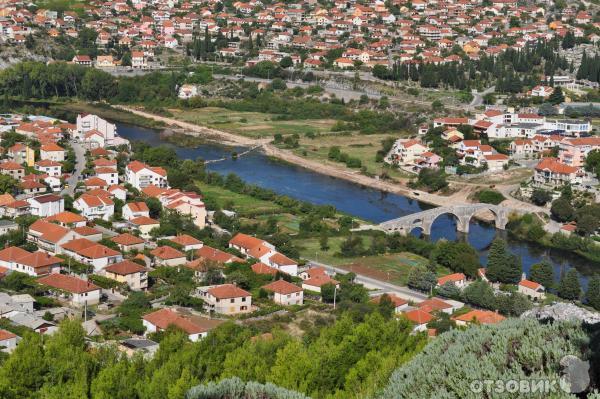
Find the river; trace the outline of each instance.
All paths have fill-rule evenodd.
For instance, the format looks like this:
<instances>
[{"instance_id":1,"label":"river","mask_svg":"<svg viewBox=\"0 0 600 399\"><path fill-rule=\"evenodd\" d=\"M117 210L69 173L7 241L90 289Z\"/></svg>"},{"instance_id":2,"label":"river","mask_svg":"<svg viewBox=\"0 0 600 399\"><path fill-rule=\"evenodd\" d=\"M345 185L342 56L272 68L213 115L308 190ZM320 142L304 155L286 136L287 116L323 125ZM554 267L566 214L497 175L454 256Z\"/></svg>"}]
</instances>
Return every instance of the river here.
<instances>
[{"instance_id":1,"label":"river","mask_svg":"<svg viewBox=\"0 0 600 399\"><path fill-rule=\"evenodd\" d=\"M319 174L296 166L273 160L256 150L236 160L230 159L206 165L209 170L223 174L235 173L248 183L270 189L278 193L316 204L329 204L348 214L377 223L430 208L432 206L400 195L386 193L365 187L346 181ZM494 237L500 235L507 239L511 251L521 257L524 271L528 273L531 265L545 259L549 260L554 266L556 278L571 267L576 267L581 274L582 285L586 286L588 278L595 270L600 272L600 265L596 265L578 256L561 251L542 248L534 244L512 239L505 232L496 230L493 226L473 219L470 224L469 235L464 235L456 232L456 222L451 215L441 215L433 225L430 239L436 241L442 238L453 240L459 239L466 240L479 251L482 264L487 263L487 252ZM117 124L119 135L132 141L143 141L153 146L166 145L173 147L181 159L194 159L201 158L205 160L220 159L232 151L243 152L243 148L234 149L215 144L204 144L197 148L181 147L163 140L159 131L126 124Z\"/></svg>"}]
</instances>

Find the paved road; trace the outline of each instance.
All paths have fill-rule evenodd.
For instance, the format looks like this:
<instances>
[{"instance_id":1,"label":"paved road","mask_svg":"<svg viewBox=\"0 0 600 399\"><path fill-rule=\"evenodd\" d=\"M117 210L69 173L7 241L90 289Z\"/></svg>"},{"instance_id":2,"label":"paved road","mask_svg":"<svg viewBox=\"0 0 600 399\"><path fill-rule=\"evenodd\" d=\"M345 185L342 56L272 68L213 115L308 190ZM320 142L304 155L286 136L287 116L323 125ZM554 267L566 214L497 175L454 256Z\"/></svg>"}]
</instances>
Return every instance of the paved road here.
<instances>
[{"instance_id":1,"label":"paved road","mask_svg":"<svg viewBox=\"0 0 600 399\"><path fill-rule=\"evenodd\" d=\"M80 143L76 143L71 140L71 145L76 155L76 162L75 169L71 176L65 181L70 187L63 189L61 194L65 195L66 194L73 196L75 191L75 189L86 163L85 158L85 149Z\"/></svg>"},{"instance_id":2,"label":"paved road","mask_svg":"<svg viewBox=\"0 0 600 399\"><path fill-rule=\"evenodd\" d=\"M388 293L393 293L404 299L416 302L420 302L428 299L428 296L420 292L410 289L407 287L400 286L355 273L357 282L365 286L366 288L373 289ZM349 272L348 270L338 268L328 265L313 261L309 261L311 266L317 266L325 268L328 272L333 273L345 274Z\"/></svg>"},{"instance_id":3,"label":"paved road","mask_svg":"<svg viewBox=\"0 0 600 399\"><path fill-rule=\"evenodd\" d=\"M495 86L491 86L480 93L475 92L473 95L474 96L472 101L469 105L472 107L482 106L483 102L483 97L487 94L494 92L495 88Z\"/></svg>"}]
</instances>

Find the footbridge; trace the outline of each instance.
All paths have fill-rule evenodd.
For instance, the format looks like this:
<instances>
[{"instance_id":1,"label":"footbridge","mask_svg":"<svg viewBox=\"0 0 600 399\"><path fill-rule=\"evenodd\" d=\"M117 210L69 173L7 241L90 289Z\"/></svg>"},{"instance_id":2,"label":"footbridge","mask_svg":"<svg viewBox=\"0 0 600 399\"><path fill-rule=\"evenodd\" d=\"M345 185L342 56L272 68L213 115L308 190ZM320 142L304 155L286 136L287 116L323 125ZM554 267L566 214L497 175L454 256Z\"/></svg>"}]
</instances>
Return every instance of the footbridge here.
<instances>
[{"instance_id":1,"label":"footbridge","mask_svg":"<svg viewBox=\"0 0 600 399\"><path fill-rule=\"evenodd\" d=\"M453 215L457 221L457 229L459 232L468 233L469 229L469 224L473 216L482 211L490 211L494 216L496 229L505 229L507 223L511 212L520 212L504 206L481 203L473 204L439 207L405 216L384 222L370 228L384 231L390 233L408 234L416 228L420 228L425 235L430 235L432 226L435 220L440 216L446 214ZM369 229L365 225L362 229Z\"/></svg>"}]
</instances>

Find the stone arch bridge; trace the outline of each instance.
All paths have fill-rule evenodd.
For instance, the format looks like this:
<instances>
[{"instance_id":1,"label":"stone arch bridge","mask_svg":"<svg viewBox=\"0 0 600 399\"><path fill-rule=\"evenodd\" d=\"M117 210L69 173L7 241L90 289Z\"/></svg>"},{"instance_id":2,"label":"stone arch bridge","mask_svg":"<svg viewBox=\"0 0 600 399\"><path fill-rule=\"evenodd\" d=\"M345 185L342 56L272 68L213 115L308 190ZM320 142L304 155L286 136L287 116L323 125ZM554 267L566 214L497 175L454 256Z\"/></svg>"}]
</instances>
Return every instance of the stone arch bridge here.
<instances>
[{"instance_id":1,"label":"stone arch bridge","mask_svg":"<svg viewBox=\"0 0 600 399\"><path fill-rule=\"evenodd\" d=\"M473 204L439 207L405 216L384 222L374 228L390 233L408 234L416 228L420 228L425 235L430 235L432 226L435 220L440 216L446 214L453 215L457 221L457 229L459 232L468 233L469 229L469 224L473 216L481 211L491 211L494 216L496 229L505 229L507 223L511 212L515 212L519 213L519 211L502 206L490 204L479 203Z\"/></svg>"}]
</instances>

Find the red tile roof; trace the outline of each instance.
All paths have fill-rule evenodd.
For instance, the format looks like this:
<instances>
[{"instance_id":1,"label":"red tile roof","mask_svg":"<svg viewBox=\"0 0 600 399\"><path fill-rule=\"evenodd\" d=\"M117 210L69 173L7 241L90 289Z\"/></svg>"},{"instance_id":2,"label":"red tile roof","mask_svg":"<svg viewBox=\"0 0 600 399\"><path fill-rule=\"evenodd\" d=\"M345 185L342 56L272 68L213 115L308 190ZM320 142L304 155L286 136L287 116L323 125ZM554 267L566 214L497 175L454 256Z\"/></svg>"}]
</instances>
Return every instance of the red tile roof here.
<instances>
[{"instance_id":1,"label":"red tile roof","mask_svg":"<svg viewBox=\"0 0 600 399\"><path fill-rule=\"evenodd\" d=\"M453 320L461 321L466 322L470 322L474 320L482 324L496 324L506 319L504 317L492 311L477 310L473 310L469 312L458 316L452 317Z\"/></svg>"},{"instance_id":2,"label":"red tile roof","mask_svg":"<svg viewBox=\"0 0 600 399\"><path fill-rule=\"evenodd\" d=\"M184 253L176 249L169 246L161 246L151 251L150 254L159 258L167 260L169 259L173 259L185 257Z\"/></svg>"},{"instance_id":3,"label":"red tile roof","mask_svg":"<svg viewBox=\"0 0 600 399\"><path fill-rule=\"evenodd\" d=\"M142 239L129 233L124 233L110 239L114 242L118 244L126 246L145 243L143 242L146 242Z\"/></svg>"},{"instance_id":4,"label":"red tile roof","mask_svg":"<svg viewBox=\"0 0 600 399\"><path fill-rule=\"evenodd\" d=\"M72 293L77 293L79 294L96 290L100 290L100 288L92 283L72 276L60 274L51 274L47 276L42 277L37 280L38 283Z\"/></svg>"},{"instance_id":5,"label":"red tile roof","mask_svg":"<svg viewBox=\"0 0 600 399\"><path fill-rule=\"evenodd\" d=\"M281 279L281 280L276 281L261 287L269 291L284 295L304 291L301 287L296 286L296 285Z\"/></svg>"},{"instance_id":6,"label":"red tile roof","mask_svg":"<svg viewBox=\"0 0 600 399\"><path fill-rule=\"evenodd\" d=\"M127 275L141 272L146 270L144 267L134 262L127 260L121 262L115 263L104 268L105 271L116 274L121 275Z\"/></svg>"},{"instance_id":7,"label":"red tile roof","mask_svg":"<svg viewBox=\"0 0 600 399\"><path fill-rule=\"evenodd\" d=\"M208 289L208 292L215 297L219 299L225 299L243 297L251 296L250 293L232 284L226 284L218 286Z\"/></svg>"},{"instance_id":8,"label":"red tile roof","mask_svg":"<svg viewBox=\"0 0 600 399\"><path fill-rule=\"evenodd\" d=\"M143 319L149 322L162 330L167 329L171 324L183 330L188 334L197 334L207 332L208 328L199 325L169 309L161 309L143 316Z\"/></svg>"}]
</instances>

